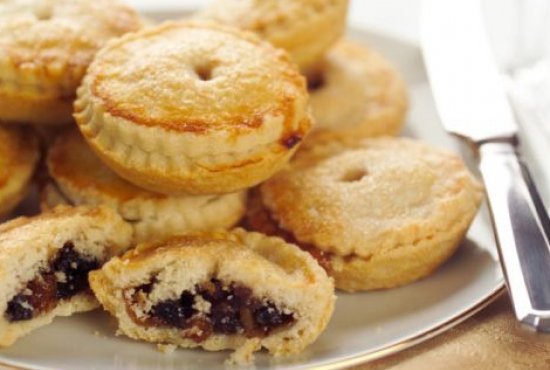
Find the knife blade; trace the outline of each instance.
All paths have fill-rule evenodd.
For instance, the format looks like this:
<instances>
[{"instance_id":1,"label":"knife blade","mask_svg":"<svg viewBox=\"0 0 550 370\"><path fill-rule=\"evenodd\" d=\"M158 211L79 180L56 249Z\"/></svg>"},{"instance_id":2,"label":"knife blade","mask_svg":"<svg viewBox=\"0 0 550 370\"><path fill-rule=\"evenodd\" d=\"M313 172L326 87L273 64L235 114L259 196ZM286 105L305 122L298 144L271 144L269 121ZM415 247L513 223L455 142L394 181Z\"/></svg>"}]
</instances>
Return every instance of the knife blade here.
<instances>
[{"instance_id":1,"label":"knife blade","mask_svg":"<svg viewBox=\"0 0 550 370\"><path fill-rule=\"evenodd\" d=\"M550 331L550 220L526 165L519 157L517 150L517 125L505 92L504 83L496 66L484 24L480 0L424 0L421 21L421 39L424 58L437 109L443 124L447 131L474 144L479 155L479 167L484 183L500 258L516 317L521 322L540 331Z\"/></svg>"},{"instance_id":2,"label":"knife blade","mask_svg":"<svg viewBox=\"0 0 550 370\"><path fill-rule=\"evenodd\" d=\"M494 138L508 138L516 134L518 129L504 90L491 50L478 0L436 0L424 2L422 22L422 42L424 58L438 110L445 128L450 132L470 139L476 142Z\"/></svg>"}]
</instances>

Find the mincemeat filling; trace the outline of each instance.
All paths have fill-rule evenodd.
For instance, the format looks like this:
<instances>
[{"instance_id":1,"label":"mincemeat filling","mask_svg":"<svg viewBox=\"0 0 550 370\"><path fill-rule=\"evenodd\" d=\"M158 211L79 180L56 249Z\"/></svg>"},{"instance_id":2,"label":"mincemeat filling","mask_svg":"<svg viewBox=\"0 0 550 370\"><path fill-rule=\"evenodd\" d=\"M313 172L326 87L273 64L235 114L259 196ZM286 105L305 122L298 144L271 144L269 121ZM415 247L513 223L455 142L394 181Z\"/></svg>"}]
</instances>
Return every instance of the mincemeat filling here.
<instances>
[{"instance_id":1,"label":"mincemeat filling","mask_svg":"<svg viewBox=\"0 0 550 370\"><path fill-rule=\"evenodd\" d=\"M159 302L154 305L145 317L138 317L132 307L136 302L140 294L148 295L156 282L137 287L133 292L132 298L126 302L128 313L136 323L143 326L174 327L182 330L181 335L199 343L205 340L213 334L242 334L248 337L263 337L278 329L288 327L296 321L293 313L279 308L271 301L254 297L250 288L234 283L225 286L220 280L213 279L196 286L194 292L188 291L182 292L178 299L170 299Z\"/></svg>"},{"instance_id":2,"label":"mincemeat filling","mask_svg":"<svg viewBox=\"0 0 550 370\"><path fill-rule=\"evenodd\" d=\"M98 260L83 256L75 251L73 242L66 242L50 263L47 269L42 270L35 279L27 283L25 287L9 301L4 315L8 321L12 322L29 320L54 308L58 301L69 298L81 292L89 289L88 280L88 272L99 268L100 264Z\"/></svg>"}]
</instances>

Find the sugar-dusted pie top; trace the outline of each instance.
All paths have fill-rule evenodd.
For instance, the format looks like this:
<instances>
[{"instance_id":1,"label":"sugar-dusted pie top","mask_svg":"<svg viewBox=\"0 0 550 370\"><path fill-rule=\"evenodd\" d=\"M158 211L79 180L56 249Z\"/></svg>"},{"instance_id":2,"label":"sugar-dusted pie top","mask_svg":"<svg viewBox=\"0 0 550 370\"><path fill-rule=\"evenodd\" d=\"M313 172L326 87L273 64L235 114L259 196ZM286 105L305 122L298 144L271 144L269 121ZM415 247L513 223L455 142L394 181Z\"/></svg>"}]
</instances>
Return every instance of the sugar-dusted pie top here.
<instances>
[{"instance_id":1,"label":"sugar-dusted pie top","mask_svg":"<svg viewBox=\"0 0 550 370\"><path fill-rule=\"evenodd\" d=\"M70 96L74 95L76 87L97 50L109 39L140 28L143 22L136 12L117 0L2 0L0 5L0 88L6 84L19 84L31 89L39 81L44 94L50 89L55 93Z\"/></svg>"},{"instance_id":2,"label":"sugar-dusted pie top","mask_svg":"<svg viewBox=\"0 0 550 370\"><path fill-rule=\"evenodd\" d=\"M296 106L303 106L307 93L304 79L286 53L271 46L251 34L220 26L203 23L168 23L114 40L100 52L92 64L84 83L84 88L89 88L94 104L103 106L106 114L146 126L155 126L170 130L200 133L212 130L225 129L237 133L260 127L267 117L277 117L289 121L287 125L294 126L296 117L303 112L295 113Z\"/></svg>"},{"instance_id":3,"label":"sugar-dusted pie top","mask_svg":"<svg viewBox=\"0 0 550 370\"><path fill-rule=\"evenodd\" d=\"M328 141L300 152L289 168L282 171L261 186L262 200L283 229L291 232L299 241L313 244L320 249L344 255L354 254L365 257L453 232L456 225L461 225L464 218L471 218L477 210L482 196L481 186L468 171L460 158L449 152L406 138L379 138L360 141Z\"/></svg>"}]
</instances>

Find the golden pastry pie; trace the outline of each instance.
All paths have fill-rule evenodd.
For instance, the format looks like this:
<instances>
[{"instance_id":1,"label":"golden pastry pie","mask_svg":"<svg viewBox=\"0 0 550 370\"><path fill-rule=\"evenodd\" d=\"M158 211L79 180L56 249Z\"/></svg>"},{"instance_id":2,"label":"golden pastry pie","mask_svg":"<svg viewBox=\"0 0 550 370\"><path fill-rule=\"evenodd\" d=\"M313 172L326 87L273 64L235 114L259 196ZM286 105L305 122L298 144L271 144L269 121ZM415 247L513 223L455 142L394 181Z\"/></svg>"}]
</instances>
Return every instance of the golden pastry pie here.
<instances>
[{"instance_id":1,"label":"golden pastry pie","mask_svg":"<svg viewBox=\"0 0 550 370\"><path fill-rule=\"evenodd\" d=\"M57 316L68 316L73 313L90 310L99 306L88 288L88 272L97 269L109 258L126 250L130 245L132 229L115 212L105 207L99 208L79 208L59 207L53 211L33 218L19 218L0 226L0 274L1 278L0 291L0 346L8 346L14 343L17 339L33 330L48 324Z\"/></svg>"},{"instance_id":2,"label":"golden pastry pie","mask_svg":"<svg viewBox=\"0 0 550 370\"><path fill-rule=\"evenodd\" d=\"M128 181L152 191L175 194L214 194L233 192L255 185L269 177L286 163L311 125L305 80L286 54L251 34L212 24L182 22L168 23L125 36L112 42L100 52L92 64L79 91L75 117L86 139L107 165Z\"/></svg>"},{"instance_id":3,"label":"golden pastry pie","mask_svg":"<svg viewBox=\"0 0 550 370\"><path fill-rule=\"evenodd\" d=\"M40 156L38 142L36 138L31 131L27 129L11 128L0 126L0 218L8 214L27 194L35 168Z\"/></svg>"},{"instance_id":4,"label":"golden pastry pie","mask_svg":"<svg viewBox=\"0 0 550 370\"><path fill-rule=\"evenodd\" d=\"M296 243L311 253L335 280L336 287L349 292L394 287L409 283L428 275L452 255L463 238L478 209L482 196L482 189L457 156L414 140L402 138L374 138L361 141L333 141L300 152L290 166L263 184L260 189L261 197L256 199L250 207L247 223L250 228L269 234L278 235Z\"/></svg>"},{"instance_id":5,"label":"golden pastry pie","mask_svg":"<svg viewBox=\"0 0 550 370\"><path fill-rule=\"evenodd\" d=\"M167 241L141 245L119 258L114 258L101 269L90 274L90 285L103 307L116 317L120 332L130 337L154 343L171 344L187 348L199 347L211 351L235 349L234 361L250 359L252 352L265 347L272 355L286 355L300 352L317 338L326 326L332 314L335 300L333 282L311 256L281 239L238 230L204 233L177 237Z\"/></svg>"},{"instance_id":6,"label":"golden pastry pie","mask_svg":"<svg viewBox=\"0 0 550 370\"><path fill-rule=\"evenodd\" d=\"M310 73L308 81L313 112L316 124L315 128L319 130L328 130L348 135L351 130L356 136L363 137L394 135L398 134L403 125L407 109L407 94L404 82L388 61L376 51L351 41L340 41Z\"/></svg>"},{"instance_id":7,"label":"golden pastry pie","mask_svg":"<svg viewBox=\"0 0 550 370\"><path fill-rule=\"evenodd\" d=\"M217 0L211 3L196 16L200 18L206 18L254 32L274 45L287 50L291 55L294 61L304 70L315 64L332 45L344 34L349 0Z\"/></svg>"},{"instance_id":8,"label":"golden pastry pie","mask_svg":"<svg viewBox=\"0 0 550 370\"><path fill-rule=\"evenodd\" d=\"M72 105L79 83L96 51L109 39L130 31L134 31L141 27L140 17L132 10L118 0L5 0L0 2L0 122L29 123L44 125L66 124L72 121Z\"/></svg>"},{"instance_id":9,"label":"golden pastry pie","mask_svg":"<svg viewBox=\"0 0 550 370\"><path fill-rule=\"evenodd\" d=\"M59 204L88 205L102 204L113 208L126 220L131 223L135 233L135 241L141 242L191 231L209 230L232 227L241 219L245 212L246 192L242 192L218 195L190 195L170 196L151 192L137 187L121 178L103 164L87 145L77 129L67 131L60 136L50 150L47 159L47 165L53 181L44 189L42 208L47 209Z\"/></svg>"}]
</instances>

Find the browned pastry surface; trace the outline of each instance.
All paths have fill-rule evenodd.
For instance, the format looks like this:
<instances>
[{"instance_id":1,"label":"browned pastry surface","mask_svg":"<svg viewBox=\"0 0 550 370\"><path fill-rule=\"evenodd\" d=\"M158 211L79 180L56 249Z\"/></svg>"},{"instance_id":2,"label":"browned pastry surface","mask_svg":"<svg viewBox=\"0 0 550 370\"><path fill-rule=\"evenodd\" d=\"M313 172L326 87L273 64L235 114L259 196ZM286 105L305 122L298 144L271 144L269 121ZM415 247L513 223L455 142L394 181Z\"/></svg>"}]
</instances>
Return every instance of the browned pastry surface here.
<instances>
[{"instance_id":1,"label":"browned pastry surface","mask_svg":"<svg viewBox=\"0 0 550 370\"><path fill-rule=\"evenodd\" d=\"M18 123L30 123L51 125L71 123L72 101L76 94L76 90L88 66L98 49L108 40L141 27L142 22L137 13L119 1L105 0L5 0L0 3L0 121Z\"/></svg>"}]
</instances>

